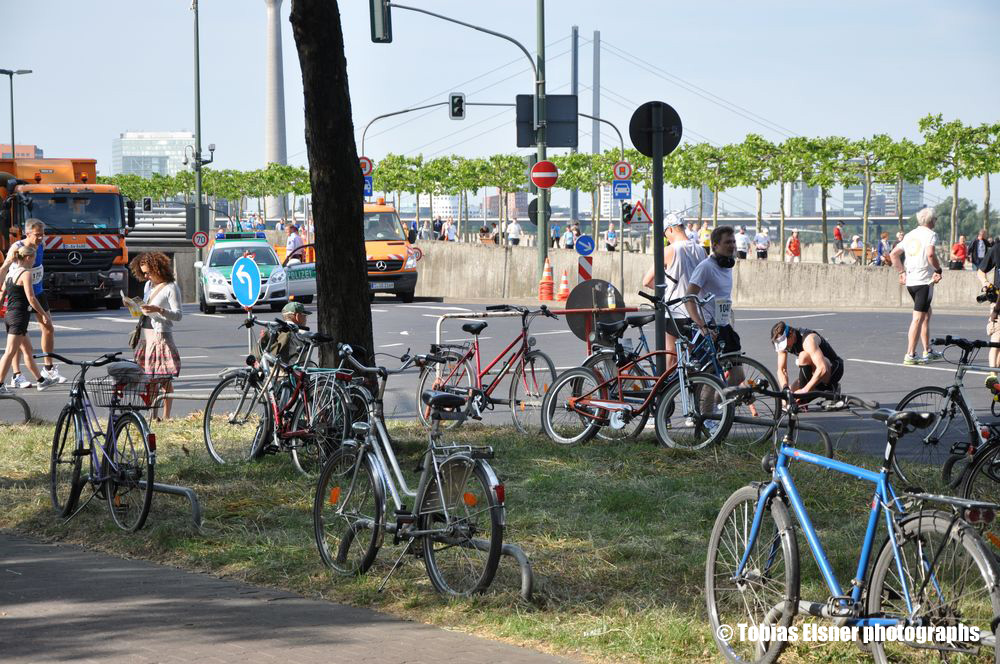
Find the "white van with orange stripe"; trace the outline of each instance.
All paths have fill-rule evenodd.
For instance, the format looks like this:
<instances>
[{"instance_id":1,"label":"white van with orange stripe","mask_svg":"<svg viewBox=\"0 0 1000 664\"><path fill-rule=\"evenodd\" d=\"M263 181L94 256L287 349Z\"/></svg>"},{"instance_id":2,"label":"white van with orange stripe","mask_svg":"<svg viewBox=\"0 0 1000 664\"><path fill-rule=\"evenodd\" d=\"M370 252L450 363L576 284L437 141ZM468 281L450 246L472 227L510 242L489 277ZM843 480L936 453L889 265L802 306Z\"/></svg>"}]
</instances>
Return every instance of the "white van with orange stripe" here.
<instances>
[{"instance_id":1,"label":"white van with orange stripe","mask_svg":"<svg viewBox=\"0 0 1000 664\"><path fill-rule=\"evenodd\" d=\"M395 294L402 302L413 302L417 281L417 262L420 256L419 250L410 245L415 241L415 233L408 231L392 206L385 204L382 198L376 204L364 204L364 227L368 277L371 296L379 292Z\"/></svg>"}]
</instances>

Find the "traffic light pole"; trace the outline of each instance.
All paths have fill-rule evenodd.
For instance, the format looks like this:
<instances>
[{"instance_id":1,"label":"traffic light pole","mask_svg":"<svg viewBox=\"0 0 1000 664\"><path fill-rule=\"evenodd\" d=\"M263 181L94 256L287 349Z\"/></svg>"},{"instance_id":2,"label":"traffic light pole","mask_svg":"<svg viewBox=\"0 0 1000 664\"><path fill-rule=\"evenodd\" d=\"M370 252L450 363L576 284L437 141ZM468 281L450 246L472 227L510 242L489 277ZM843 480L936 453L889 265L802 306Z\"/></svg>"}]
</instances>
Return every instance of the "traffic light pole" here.
<instances>
[{"instance_id":1,"label":"traffic light pole","mask_svg":"<svg viewBox=\"0 0 1000 664\"><path fill-rule=\"evenodd\" d=\"M440 106L447 106L450 102L438 102L436 103L410 108L384 114L376 116L367 123L362 133L361 142L361 156L366 156L365 151L365 141L367 132L371 125L379 120L394 116ZM472 102L466 101L465 106L498 106L515 107L517 104L506 102Z\"/></svg>"},{"instance_id":2,"label":"traffic light pole","mask_svg":"<svg viewBox=\"0 0 1000 664\"><path fill-rule=\"evenodd\" d=\"M194 158L195 180L195 206L194 210L195 228L196 232L205 232L204 221L201 217L202 185L201 156L200 89L199 23L198 6L198 0L192 0L191 8L194 16L194 91L195 113L195 133ZM199 261L203 259L203 251L199 247L198 252Z\"/></svg>"}]
</instances>

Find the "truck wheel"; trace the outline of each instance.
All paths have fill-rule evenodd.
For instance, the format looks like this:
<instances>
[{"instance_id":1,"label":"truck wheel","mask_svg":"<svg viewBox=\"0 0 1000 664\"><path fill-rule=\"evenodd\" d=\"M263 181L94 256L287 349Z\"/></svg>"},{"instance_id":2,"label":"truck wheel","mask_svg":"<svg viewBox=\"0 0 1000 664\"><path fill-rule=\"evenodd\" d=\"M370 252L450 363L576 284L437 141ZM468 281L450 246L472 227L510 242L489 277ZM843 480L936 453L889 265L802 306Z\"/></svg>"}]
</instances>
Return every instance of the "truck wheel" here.
<instances>
[{"instance_id":1,"label":"truck wheel","mask_svg":"<svg viewBox=\"0 0 1000 664\"><path fill-rule=\"evenodd\" d=\"M105 300L105 305L106 309L111 310L118 310L122 308L123 304L121 297L113 297Z\"/></svg>"},{"instance_id":2,"label":"truck wheel","mask_svg":"<svg viewBox=\"0 0 1000 664\"><path fill-rule=\"evenodd\" d=\"M413 302L414 298L414 291L406 292L397 293L397 298L404 303L409 303Z\"/></svg>"}]
</instances>

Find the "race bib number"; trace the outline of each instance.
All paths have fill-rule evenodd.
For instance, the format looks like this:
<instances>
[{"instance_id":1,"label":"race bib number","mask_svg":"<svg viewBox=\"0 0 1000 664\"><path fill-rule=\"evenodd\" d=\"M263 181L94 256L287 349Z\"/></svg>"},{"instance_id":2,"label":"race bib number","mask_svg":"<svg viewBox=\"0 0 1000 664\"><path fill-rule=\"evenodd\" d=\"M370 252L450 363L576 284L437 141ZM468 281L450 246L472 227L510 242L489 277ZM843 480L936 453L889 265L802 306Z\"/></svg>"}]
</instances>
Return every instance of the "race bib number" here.
<instances>
[{"instance_id":1,"label":"race bib number","mask_svg":"<svg viewBox=\"0 0 1000 664\"><path fill-rule=\"evenodd\" d=\"M714 321L719 327L730 325L731 323L731 311L732 303L731 299L717 298L714 301Z\"/></svg>"},{"instance_id":2,"label":"race bib number","mask_svg":"<svg viewBox=\"0 0 1000 664\"><path fill-rule=\"evenodd\" d=\"M38 266L31 269L31 280L33 285L36 285L42 283L44 270L43 266Z\"/></svg>"}]
</instances>

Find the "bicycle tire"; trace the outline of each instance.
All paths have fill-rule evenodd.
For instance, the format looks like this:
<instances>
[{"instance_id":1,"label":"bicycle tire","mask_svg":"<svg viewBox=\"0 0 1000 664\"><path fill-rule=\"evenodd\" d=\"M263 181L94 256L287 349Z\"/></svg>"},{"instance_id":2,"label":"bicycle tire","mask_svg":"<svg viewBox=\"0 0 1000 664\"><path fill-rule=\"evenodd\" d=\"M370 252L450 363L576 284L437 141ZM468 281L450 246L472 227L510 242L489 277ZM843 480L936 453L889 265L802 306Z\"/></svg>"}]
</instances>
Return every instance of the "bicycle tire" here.
<instances>
[{"instance_id":1,"label":"bicycle tire","mask_svg":"<svg viewBox=\"0 0 1000 664\"><path fill-rule=\"evenodd\" d=\"M461 455L453 455L440 464L436 476L426 483L418 502L417 516L419 529L427 534L421 537L426 571L433 586L439 593L455 596L466 596L483 592L489 587L496 573L502 549L503 531L503 510L484 462ZM482 538L476 536L484 533L489 532Z\"/></svg>"},{"instance_id":2,"label":"bicycle tire","mask_svg":"<svg viewBox=\"0 0 1000 664\"><path fill-rule=\"evenodd\" d=\"M212 391L207 402L203 418L203 435L207 451L214 462L223 465L247 460L247 440L252 438L254 432L267 411L266 400L262 400L258 391L259 387L253 377L252 370L247 369L236 374L222 378ZM236 411L225 411L226 404L233 404L235 399Z\"/></svg>"},{"instance_id":3,"label":"bicycle tire","mask_svg":"<svg viewBox=\"0 0 1000 664\"><path fill-rule=\"evenodd\" d=\"M797 541L787 507L780 498L772 498L769 509L764 512L755 544L744 570L753 580L732 581L747 546L747 541L758 501L759 489L753 486L745 486L732 493L720 510L709 539L706 559L705 594L710 626L717 647L729 663L753 662L764 664L775 662L788 643L780 639L768 642L762 653L759 642L739 639L739 632L729 631L730 637L726 640L724 625L734 629L737 624L763 625L768 617L776 627L789 627L795 619L799 594L800 573ZM773 607L781 605L792 608L776 616L771 615Z\"/></svg>"},{"instance_id":4,"label":"bicycle tire","mask_svg":"<svg viewBox=\"0 0 1000 664\"><path fill-rule=\"evenodd\" d=\"M649 409L647 408L633 415L621 429L616 429L612 426L603 427L595 434L600 438L610 440L625 440L637 438L645 428L649 417ZM602 380L608 380L615 377L619 371L615 358L614 352L602 351L590 355L584 362L582 366L596 372ZM613 383L608 386L609 396L616 399L617 383ZM644 376L648 373L639 365L635 363L629 371L640 371ZM652 385L652 380L645 386L634 385L633 387L648 387Z\"/></svg>"},{"instance_id":5,"label":"bicycle tire","mask_svg":"<svg viewBox=\"0 0 1000 664\"><path fill-rule=\"evenodd\" d=\"M27 424L31 418L31 411L27 401L19 396L11 394L0 395L0 426L8 424Z\"/></svg>"},{"instance_id":6,"label":"bicycle tire","mask_svg":"<svg viewBox=\"0 0 1000 664\"><path fill-rule=\"evenodd\" d=\"M673 380L662 390L658 399L654 416L654 422L657 439L661 445L675 449L698 450L725 439L732 422L733 404L725 404L723 392L726 386L712 373L686 372L686 382L690 413L684 413L680 400L681 388L679 380ZM707 408L711 409L712 413L702 413Z\"/></svg>"},{"instance_id":7,"label":"bicycle tire","mask_svg":"<svg viewBox=\"0 0 1000 664\"><path fill-rule=\"evenodd\" d=\"M959 493L961 497L978 501L993 503L1000 503L1000 444L989 444L976 454L963 475ZM996 553L1000 554L1000 522L996 520L984 526L983 537L992 546Z\"/></svg>"},{"instance_id":8,"label":"bicycle tire","mask_svg":"<svg viewBox=\"0 0 1000 664\"><path fill-rule=\"evenodd\" d=\"M598 389L601 381L590 369L574 368L560 374L546 394L542 406L542 427L545 434L555 443L562 445L574 445L588 441L596 435L602 426L596 422L569 405L569 399L594 392L601 398L607 397L604 389ZM588 413L597 417L598 409L589 409Z\"/></svg>"},{"instance_id":9,"label":"bicycle tire","mask_svg":"<svg viewBox=\"0 0 1000 664\"><path fill-rule=\"evenodd\" d=\"M107 476L105 492L112 518L117 526L123 530L134 532L142 528L149 514L154 487L155 461L150 449L146 424L140 416L132 412L119 413L114 424L114 444L103 464L104 471ZM145 486L140 485L144 479Z\"/></svg>"},{"instance_id":10,"label":"bicycle tire","mask_svg":"<svg viewBox=\"0 0 1000 664\"><path fill-rule=\"evenodd\" d=\"M80 475L82 463L81 453L84 448L82 437L83 429L81 425L80 413L72 405L67 405L60 412L53 436L50 460L50 498L54 509L60 517L68 517L76 507L82 486Z\"/></svg>"},{"instance_id":11,"label":"bicycle tire","mask_svg":"<svg viewBox=\"0 0 1000 664\"><path fill-rule=\"evenodd\" d=\"M347 397L347 405L350 422L350 425L360 422L371 424L374 398L369 390L363 386L354 383L350 383L343 388ZM350 435L354 435L349 426L348 431Z\"/></svg>"},{"instance_id":12,"label":"bicycle tire","mask_svg":"<svg viewBox=\"0 0 1000 664\"><path fill-rule=\"evenodd\" d=\"M525 434L538 434L542 428L540 419L541 405L545 394L555 381L556 377L555 367L550 357L541 350L527 352L523 360L513 371L509 400L513 423L518 432Z\"/></svg>"},{"instance_id":13,"label":"bicycle tire","mask_svg":"<svg viewBox=\"0 0 1000 664\"><path fill-rule=\"evenodd\" d=\"M904 396L896 406L897 410L932 412L936 414L934 425L925 429L920 429L901 440L897 446L892 468L905 486L918 487L924 491L949 495L954 493L944 475L944 466L951 454L951 448L954 443L965 442L971 445L979 445L978 435L970 412L964 401L950 399L948 389L936 386L924 386L916 389Z\"/></svg>"},{"instance_id":14,"label":"bicycle tire","mask_svg":"<svg viewBox=\"0 0 1000 664\"><path fill-rule=\"evenodd\" d=\"M962 661L995 663L996 654L994 623L1000 612L1000 588L997 584L998 573L996 560L972 526L962 520L951 526L952 515L937 511L924 511L898 524L899 562L888 538L875 560L867 597L867 614L886 618L897 617L906 624L921 624L929 627L962 624L978 628L984 642L992 636L992 649L987 645L979 655ZM892 661L942 661L943 652L919 644L915 649L902 641L884 642L875 641L870 643L875 661L880 664ZM901 565L913 608L919 607L919 615L915 615L907 608L898 565ZM953 585L958 586L954 600L949 592ZM969 644L969 648L983 646L983 642ZM929 569L931 578L922 591Z\"/></svg>"},{"instance_id":15,"label":"bicycle tire","mask_svg":"<svg viewBox=\"0 0 1000 664\"><path fill-rule=\"evenodd\" d=\"M346 406L346 397L341 388L334 383L326 383L322 394L308 394L312 402L308 417L303 398L298 398L291 420L293 429L298 430L302 429L309 430L314 437L310 440L296 440L291 450L292 462L297 471L307 477L314 477L318 475L326 460L346 439L349 424Z\"/></svg>"},{"instance_id":16,"label":"bicycle tire","mask_svg":"<svg viewBox=\"0 0 1000 664\"><path fill-rule=\"evenodd\" d=\"M426 428L431 428L430 413L430 408L423 403L422 398L423 391L431 389L449 392L460 395L468 399L469 392L473 387L473 377L476 375L470 362L462 355L454 351L446 350L437 354L447 360L445 364L432 363L423 368L417 385L415 405L419 421ZM440 429L450 429L459 427L462 422L457 420L443 420L439 422Z\"/></svg>"},{"instance_id":17,"label":"bicycle tire","mask_svg":"<svg viewBox=\"0 0 1000 664\"><path fill-rule=\"evenodd\" d=\"M781 400L757 395L747 402L741 401L733 405L733 422L725 440L727 444L743 447L754 447L768 441L772 436L776 428L776 423L781 414ZM777 390L777 380L766 366L754 359L742 354L722 354L717 358L723 370L724 375L720 377L726 385L731 385L729 374L737 366L744 367L744 379L738 386L746 386L766 384L770 390ZM736 421L735 417L768 420L771 424L754 424Z\"/></svg>"},{"instance_id":18,"label":"bicycle tire","mask_svg":"<svg viewBox=\"0 0 1000 664\"><path fill-rule=\"evenodd\" d=\"M359 449L353 445L347 445L334 452L325 463L317 481L313 509L314 538L323 564L337 573L345 576L362 575L371 567L381 546L385 505L384 487L371 454L367 453L359 460ZM356 467L357 476L353 490L350 483ZM358 533L365 529L369 531L369 536L359 538Z\"/></svg>"}]
</instances>

